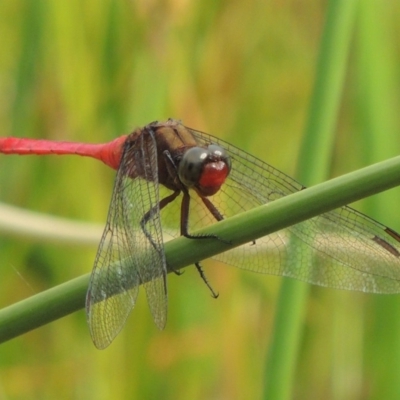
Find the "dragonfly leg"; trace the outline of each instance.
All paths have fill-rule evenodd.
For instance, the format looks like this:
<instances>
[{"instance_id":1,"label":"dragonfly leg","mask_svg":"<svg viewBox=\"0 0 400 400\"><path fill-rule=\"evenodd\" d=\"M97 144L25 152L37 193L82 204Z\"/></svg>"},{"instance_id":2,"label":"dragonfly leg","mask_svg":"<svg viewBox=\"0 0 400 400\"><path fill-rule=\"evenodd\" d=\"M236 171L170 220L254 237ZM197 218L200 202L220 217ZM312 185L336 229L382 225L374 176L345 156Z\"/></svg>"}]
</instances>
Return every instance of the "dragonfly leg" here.
<instances>
[{"instance_id":1,"label":"dragonfly leg","mask_svg":"<svg viewBox=\"0 0 400 400\"><path fill-rule=\"evenodd\" d=\"M231 242L227 240L222 239L218 236L211 233L202 235L191 235L188 228L189 222L189 215L190 195L188 190L185 188L182 189L183 197L181 207L181 235L189 239L216 239L222 242L227 244L231 244ZM208 199L201 197L204 203L216 219L219 221L223 219L222 215L219 212L212 203ZM208 208L207 203L203 200L205 200L212 206L215 211L215 214ZM217 214L220 219L217 219Z\"/></svg>"},{"instance_id":2,"label":"dragonfly leg","mask_svg":"<svg viewBox=\"0 0 400 400\"><path fill-rule=\"evenodd\" d=\"M213 298L215 298L215 299L219 297L219 293L216 293L208 281L201 266L199 262L195 263L196 268L198 271L200 275L200 276L205 283L209 289L211 293Z\"/></svg>"},{"instance_id":3,"label":"dragonfly leg","mask_svg":"<svg viewBox=\"0 0 400 400\"><path fill-rule=\"evenodd\" d=\"M177 270L172 271L176 274L175 275L179 276L183 275L184 271L178 270Z\"/></svg>"},{"instance_id":4,"label":"dragonfly leg","mask_svg":"<svg viewBox=\"0 0 400 400\"><path fill-rule=\"evenodd\" d=\"M224 218L217 208L216 207L207 197L201 196L200 197L201 199L204 204L217 221L220 221L224 219Z\"/></svg>"},{"instance_id":5,"label":"dragonfly leg","mask_svg":"<svg viewBox=\"0 0 400 400\"><path fill-rule=\"evenodd\" d=\"M140 225L143 232L147 238L156 250L158 250L157 244L155 242L150 233L146 228L146 225L150 219L154 217L158 210L160 210L160 211L170 203L175 200L176 197L180 194L180 190L176 190L171 194L159 201L159 203L155 206L145 213L140 222Z\"/></svg>"},{"instance_id":6,"label":"dragonfly leg","mask_svg":"<svg viewBox=\"0 0 400 400\"><path fill-rule=\"evenodd\" d=\"M170 203L175 200L176 197L180 194L180 190L175 190L174 192L161 200L160 200L158 204L145 213L140 222L140 225L146 235L149 239L151 239L150 234L146 231L145 226L149 220L153 217L155 213L159 210L161 211L164 208Z\"/></svg>"}]
</instances>

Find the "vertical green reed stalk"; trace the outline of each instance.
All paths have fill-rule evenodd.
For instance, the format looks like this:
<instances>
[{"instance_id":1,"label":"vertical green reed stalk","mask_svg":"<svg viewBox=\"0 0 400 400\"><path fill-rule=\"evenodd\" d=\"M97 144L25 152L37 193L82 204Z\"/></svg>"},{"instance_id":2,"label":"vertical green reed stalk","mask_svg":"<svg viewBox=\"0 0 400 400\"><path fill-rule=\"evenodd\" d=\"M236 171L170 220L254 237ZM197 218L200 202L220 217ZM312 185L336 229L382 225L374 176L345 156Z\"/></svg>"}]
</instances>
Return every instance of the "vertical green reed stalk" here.
<instances>
[{"instance_id":1,"label":"vertical green reed stalk","mask_svg":"<svg viewBox=\"0 0 400 400\"><path fill-rule=\"evenodd\" d=\"M336 127L336 121L342 93L350 42L353 31L357 1L353 0L329 1L324 30L320 48L314 89L311 100L308 122L305 131L305 135L299 161L298 174L298 179L309 185L323 180L328 176L331 159L332 144ZM274 330L266 363L264 399L288 399L292 397L294 374L302 331L302 321L307 300L308 284L284 278L280 292L276 313Z\"/></svg>"},{"instance_id":2,"label":"vertical green reed stalk","mask_svg":"<svg viewBox=\"0 0 400 400\"><path fill-rule=\"evenodd\" d=\"M394 68L395 63L396 49L390 41L390 30L387 26L387 22L390 18L389 12L381 7L381 3L376 0L368 0L361 3L358 21L357 42L358 54L357 65L359 118L361 125L364 140L360 141L361 151L365 158L365 163L372 163L389 157L398 154L400 147L400 141L398 117L398 105L394 88L398 73ZM400 392L400 383L398 377L400 366L400 315L399 300L397 296L374 296L373 301L374 322L371 336L367 336L365 341L368 358L374 361L366 365L364 374L373 376L371 387L371 398L397 399ZM398 198L383 193L378 200L372 198L367 201L368 213L379 220L390 222L396 230L400 229Z\"/></svg>"}]
</instances>

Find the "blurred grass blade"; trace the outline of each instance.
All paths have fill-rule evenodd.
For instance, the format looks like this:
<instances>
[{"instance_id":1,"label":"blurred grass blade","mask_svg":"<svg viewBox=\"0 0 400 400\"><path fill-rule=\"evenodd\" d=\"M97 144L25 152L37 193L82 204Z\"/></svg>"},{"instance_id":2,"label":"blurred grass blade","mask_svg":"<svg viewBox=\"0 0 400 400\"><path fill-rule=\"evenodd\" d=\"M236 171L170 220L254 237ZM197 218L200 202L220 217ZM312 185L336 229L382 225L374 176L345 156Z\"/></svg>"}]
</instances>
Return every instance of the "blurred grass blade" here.
<instances>
[{"instance_id":1,"label":"blurred grass blade","mask_svg":"<svg viewBox=\"0 0 400 400\"><path fill-rule=\"evenodd\" d=\"M392 83L396 81L399 69L395 67L395 60L397 53L397 46L390 41L390 29L387 22L391 19L390 11L378 0L365 0L360 3L358 20L357 45L357 93L359 109L357 119L360 123L360 130L363 134L360 146L363 162L372 163L399 153L400 149L400 143L397 92L398 88ZM377 296L372 299L372 304L377 310L370 334L365 335L364 342L373 344L370 348L370 357L368 357L368 366L362 366L375 377L370 389L371 398L397 399L400 392L400 385L397 372L400 368L400 317L399 298L395 296L383 297ZM400 228L399 212L399 197L382 194L378 199L368 199L365 209L375 218L393 221L395 230ZM367 325L370 315L365 313L364 319Z\"/></svg>"},{"instance_id":2,"label":"blurred grass blade","mask_svg":"<svg viewBox=\"0 0 400 400\"><path fill-rule=\"evenodd\" d=\"M343 89L347 61L353 30L357 0L331 0L328 5L325 25L320 48L314 89L311 99L308 121L305 131L305 135L299 161L298 176L299 180L307 184L312 184L322 180L328 176L331 159L332 146L340 101ZM302 323L309 285L284 279L280 291L276 313L274 330L266 363L264 399L291 399L294 382L294 374L302 331Z\"/></svg>"},{"instance_id":3,"label":"blurred grass blade","mask_svg":"<svg viewBox=\"0 0 400 400\"><path fill-rule=\"evenodd\" d=\"M104 227L98 224L94 224L86 222L73 221L69 219L62 218L23 209L6 204L0 202L0 233L11 235L18 237L31 238L36 241L67 243L75 245L98 245Z\"/></svg>"}]
</instances>

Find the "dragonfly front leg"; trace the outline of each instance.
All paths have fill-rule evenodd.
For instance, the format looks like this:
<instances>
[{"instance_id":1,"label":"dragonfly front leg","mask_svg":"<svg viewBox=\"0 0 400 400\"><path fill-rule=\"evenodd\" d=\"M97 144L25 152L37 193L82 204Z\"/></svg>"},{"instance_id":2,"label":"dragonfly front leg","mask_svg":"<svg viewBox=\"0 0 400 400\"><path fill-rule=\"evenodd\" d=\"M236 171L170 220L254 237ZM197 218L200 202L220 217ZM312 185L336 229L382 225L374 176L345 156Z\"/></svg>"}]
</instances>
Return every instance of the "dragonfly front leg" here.
<instances>
[{"instance_id":1,"label":"dragonfly front leg","mask_svg":"<svg viewBox=\"0 0 400 400\"><path fill-rule=\"evenodd\" d=\"M148 221L155 217L157 213L167 206L170 203L175 200L178 195L180 194L180 190L176 190L171 194L159 201L159 203L153 207L148 211L145 213L140 222L140 225L143 232L152 245L157 249L157 245L153 239L150 233L146 230L146 225Z\"/></svg>"},{"instance_id":2,"label":"dragonfly front leg","mask_svg":"<svg viewBox=\"0 0 400 400\"><path fill-rule=\"evenodd\" d=\"M180 190L176 190L170 195L164 198L155 206L146 213L141 220L140 223L142 230L150 242L153 246L153 247L157 249L156 243L154 241L151 235L147 230L146 228L146 224L154 215L156 213L166 207L169 203L173 202L180 193ZM183 273L177 270L172 271L177 275L181 275Z\"/></svg>"}]
</instances>

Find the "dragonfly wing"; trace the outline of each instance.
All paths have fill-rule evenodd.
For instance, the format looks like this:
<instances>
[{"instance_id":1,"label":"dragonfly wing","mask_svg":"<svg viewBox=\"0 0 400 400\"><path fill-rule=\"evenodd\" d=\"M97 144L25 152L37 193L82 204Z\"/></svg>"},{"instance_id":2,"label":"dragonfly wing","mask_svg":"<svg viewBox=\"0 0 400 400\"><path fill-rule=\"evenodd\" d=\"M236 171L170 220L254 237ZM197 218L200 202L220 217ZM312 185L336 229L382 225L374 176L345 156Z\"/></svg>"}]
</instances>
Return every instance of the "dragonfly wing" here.
<instances>
[{"instance_id":1,"label":"dragonfly wing","mask_svg":"<svg viewBox=\"0 0 400 400\"><path fill-rule=\"evenodd\" d=\"M121 330L129 314L136 302L140 281L135 254L139 249L132 234L125 229L125 224L129 222L131 218L124 187L127 180L122 171L118 171L115 184L106 225L99 247L90 280L86 301L87 317L90 331L94 344L101 349L107 347Z\"/></svg>"},{"instance_id":2,"label":"dragonfly wing","mask_svg":"<svg viewBox=\"0 0 400 400\"><path fill-rule=\"evenodd\" d=\"M378 293L392 293L400 291L400 236L379 223L349 207L342 207L257 240L255 244L250 243L218 255L216 259L238 267L256 272L291 277L322 286ZM224 217L228 217L280 198L305 188L292 178L269 165L222 140L203 133L191 130L199 145L218 144L228 152L232 161L232 170L226 182L218 193L209 198ZM215 223L211 217L203 215L201 220L194 221L194 228Z\"/></svg>"},{"instance_id":3,"label":"dragonfly wing","mask_svg":"<svg viewBox=\"0 0 400 400\"><path fill-rule=\"evenodd\" d=\"M150 164L154 166L147 171L146 179L137 179L138 188L137 192L140 197L137 202L144 205L141 216L148 213L149 217L144 225L141 220L137 221L138 225L136 230L143 252L144 259L138 260L138 265L139 275L145 289L148 302L154 321L159 329L163 329L166 325L167 313L167 286L166 282L167 270L164 248L159 206L159 189L156 165L157 165L155 142L151 147L147 146L145 158L149 160L153 160Z\"/></svg>"},{"instance_id":4,"label":"dragonfly wing","mask_svg":"<svg viewBox=\"0 0 400 400\"><path fill-rule=\"evenodd\" d=\"M366 292L381 293L396 293L400 291L400 237L388 228L381 224L349 207L342 207L293 226L289 229L293 236L299 239L303 244L289 252L288 267L284 276L293 276L294 266L297 258L302 256L304 266L300 272L303 276L297 278L319 285ZM304 244L309 246L309 251L304 251Z\"/></svg>"},{"instance_id":5,"label":"dragonfly wing","mask_svg":"<svg viewBox=\"0 0 400 400\"><path fill-rule=\"evenodd\" d=\"M167 311L166 267L158 205L159 201L157 167L157 156L154 139L148 131L146 135L142 135L133 142L126 144L116 178L106 226L97 254L89 285L86 304L88 323L94 344L99 348L106 348L122 329L130 312L135 305L140 283L144 284L152 313L157 326L161 328L165 327ZM149 217L145 225L142 221L147 212Z\"/></svg>"},{"instance_id":6,"label":"dragonfly wing","mask_svg":"<svg viewBox=\"0 0 400 400\"><path fill-rule=\"evenodd\" d=\"M100 349L106 348L114 339L123 327L128 316L135 304L138 292L140 281L139 275L134 267L135 263L134 257L127 257L124 251L125 257L120 259L118 255L120 246L118 235L114 230L107 226L102 239L91 276L86 301L87 319L92 339L96 347Z\"/></svg>"}]
</instances>

